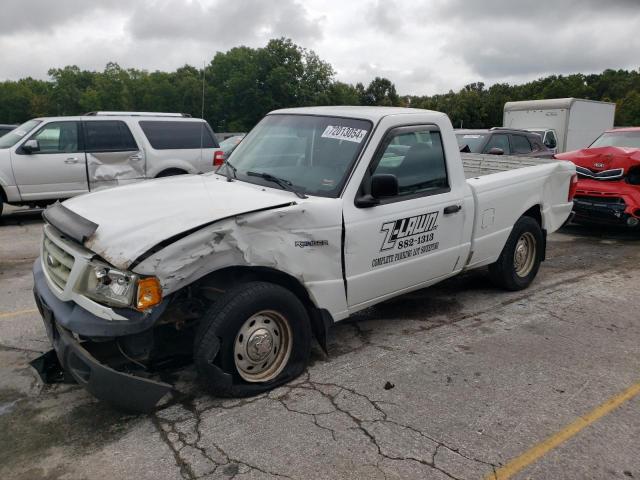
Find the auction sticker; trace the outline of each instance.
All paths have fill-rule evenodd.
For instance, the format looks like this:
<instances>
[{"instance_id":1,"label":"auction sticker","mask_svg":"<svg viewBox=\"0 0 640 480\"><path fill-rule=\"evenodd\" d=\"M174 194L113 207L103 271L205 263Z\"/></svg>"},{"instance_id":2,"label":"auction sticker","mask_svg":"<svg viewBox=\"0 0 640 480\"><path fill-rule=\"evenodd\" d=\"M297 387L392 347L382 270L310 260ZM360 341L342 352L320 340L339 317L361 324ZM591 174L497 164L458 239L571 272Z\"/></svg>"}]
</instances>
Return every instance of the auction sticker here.
<instances>
[{"instance_id":1,"label":"auction sticker","mask_svg":"<svg viewBox=\"0 0 640 480\"><path fill-rule=\"evenodd\" d=\"M367 130L343 126L336 126L328 125L325 130L321 136L324 138L329 138L333 139L350 141L352 142L359 143L363 140L367 133Z\"/></svg>"}]
</instances>

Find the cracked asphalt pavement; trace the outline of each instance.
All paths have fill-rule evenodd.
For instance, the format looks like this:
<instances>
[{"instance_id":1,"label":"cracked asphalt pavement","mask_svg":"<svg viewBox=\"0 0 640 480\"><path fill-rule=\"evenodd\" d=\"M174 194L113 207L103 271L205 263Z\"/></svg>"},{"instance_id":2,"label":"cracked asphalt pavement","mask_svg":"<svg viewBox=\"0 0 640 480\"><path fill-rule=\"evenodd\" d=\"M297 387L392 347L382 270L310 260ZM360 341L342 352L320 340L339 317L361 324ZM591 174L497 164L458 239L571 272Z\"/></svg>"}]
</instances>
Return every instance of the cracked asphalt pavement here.
<instances>
[{"instance_id":1,"label":"cracked asphalt pavement","mask_svg":"<svg viewBox=\"0 0 640 480\"><path fill-rule=\"evenodd\" d=\"M411 293L362 312L332 329L328 357L316 347L308 370L296 381L263 395L246 399L217 399L198 390L191 367L174 374L179 393L168 399L151 415L126 415L99 403L75 385L43 385L27 363L50 348L31 296L31 265L37 255L41 236L40 213L12 209L0 222L0 479L258 479L281 478L310 479L491 479L497 469L599 405L640 380L640 295L640 233L570 226L549 237L547 260L530 289L509 294L491 286L485 271L470 272L430 288ZM635 397L520 471L514 478L602 478L640 479L640 397Z\"/></svg>"}]
</instances>

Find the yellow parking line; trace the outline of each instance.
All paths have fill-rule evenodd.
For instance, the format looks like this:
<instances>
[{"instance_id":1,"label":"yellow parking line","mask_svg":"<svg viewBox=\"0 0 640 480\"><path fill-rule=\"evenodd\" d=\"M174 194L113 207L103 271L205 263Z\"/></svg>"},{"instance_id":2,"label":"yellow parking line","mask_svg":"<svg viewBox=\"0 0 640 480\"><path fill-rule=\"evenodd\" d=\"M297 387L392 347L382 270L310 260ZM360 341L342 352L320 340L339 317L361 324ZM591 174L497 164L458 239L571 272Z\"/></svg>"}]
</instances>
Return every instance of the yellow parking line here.
<instances>
[{"instance_id":1,"label":"yellow parking line","mask_svg":"<svg viewBox=\"0 0 640 480\"><path fill-rule=\"evenodd\" d=\"M0 319L5 318L13 317L16 316L36 313L39 311L36 309L26 309L24 310L14 311L12 312L0 313Z\"/></svg>"},{"instance_id":2,"label":"yellow parking line","mask_svg":"<svg viewBox=\"0 0 640 480\"><path fill-rule=\"evenodd\" d=\"M533 463L550 451L565 442L585 428L620 406L627 401L640 394L640 382L633 385L619 394L609 399L589 412L568 425L558 432L528 450L502 467L496 470L495 474L487 475L486 479L506 480L524 468Z\"/></svg>"}]
</instances>

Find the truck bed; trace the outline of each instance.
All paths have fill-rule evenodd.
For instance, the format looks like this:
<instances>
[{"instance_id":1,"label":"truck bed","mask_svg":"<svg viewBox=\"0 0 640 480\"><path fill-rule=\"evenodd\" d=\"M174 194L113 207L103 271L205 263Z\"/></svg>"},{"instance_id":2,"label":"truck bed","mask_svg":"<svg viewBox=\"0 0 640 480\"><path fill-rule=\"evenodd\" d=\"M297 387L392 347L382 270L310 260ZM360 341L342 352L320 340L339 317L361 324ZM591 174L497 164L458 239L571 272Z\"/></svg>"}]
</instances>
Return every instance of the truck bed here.
<instances>
[{"instance_id":1,"label":"truck bed","mask_svg":"<svg viewBox=\"0 0 640 480\"><path fill-rule=\"evenodd\" d=\"M466 179L476 178L490 174L512 170L520 168L556 162L558 160L508 155L493 155L483 154L461 153L462 161Z\"/></svg>"}]
</instances>

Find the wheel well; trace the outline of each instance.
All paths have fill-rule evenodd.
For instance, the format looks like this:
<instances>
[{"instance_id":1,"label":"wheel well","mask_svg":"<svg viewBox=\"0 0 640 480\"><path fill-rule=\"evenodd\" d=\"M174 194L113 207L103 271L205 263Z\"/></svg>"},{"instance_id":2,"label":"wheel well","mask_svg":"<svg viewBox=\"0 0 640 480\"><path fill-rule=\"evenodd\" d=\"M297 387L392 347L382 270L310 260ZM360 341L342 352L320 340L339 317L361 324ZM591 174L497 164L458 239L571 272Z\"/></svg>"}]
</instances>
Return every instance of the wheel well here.
<instances>
[{"instance_id":1,"label":"wheel well","mask_svg":"<svg viewBox=\"0 0 640 480\"><path fill-rule=\"evenodd\" d=\"M524 212L522 216L525 216L530 217L537 221L541 228L542 228L542 217L540 205L534 205L525 212Z\"/></svg>"},{"instance_id":2,"label":"wheel well","mask_svg":"<svg viewBox=\"0 0 640 480\"><path fill-rule=\"evenodd\" d=\"M165 177L169 176L187 174L188 172L182 169L176 168L171 168L164 170L157 174L155 178Z\"/></svg>"},{"instance_id":3,"label":"wheel well","mask_svg":"<svg viewBox=\"0 0 640 480\"><path fill-rule=\"evenodd\" d=\"M542 257L543 262L546 258L547 231L543 227L541 210L540 205L534 205L525 212L522 216L530 217L537 221L541 229L543 234Z\"/></svg>"},{"instance_id":4,"label":"wheel well","mask_svg":"<svg viewBox=\"0 0 640 480\"><path fill-rule=\"evenodd\" d=\"M277 284L289 290L300 300L307 310L311 323L312 331L317 341L326 353L327 345L328 329L334 322L328 310L318 308L311 299L306 289L298 279L286 273L267 267L253 267L233 266L216 271L198 281L199 286L212 291L221 293L238 284L251 281L262 281Z\"/></svg>"}]
</instances>

